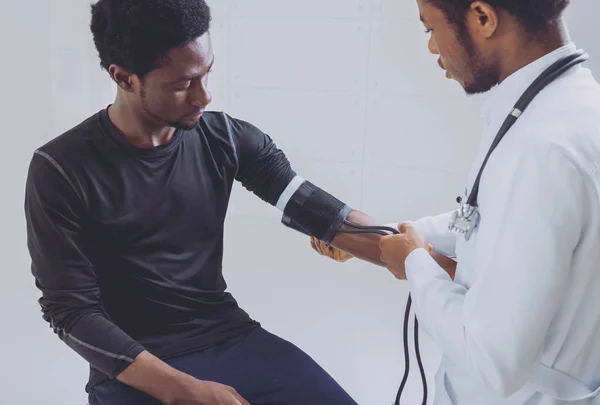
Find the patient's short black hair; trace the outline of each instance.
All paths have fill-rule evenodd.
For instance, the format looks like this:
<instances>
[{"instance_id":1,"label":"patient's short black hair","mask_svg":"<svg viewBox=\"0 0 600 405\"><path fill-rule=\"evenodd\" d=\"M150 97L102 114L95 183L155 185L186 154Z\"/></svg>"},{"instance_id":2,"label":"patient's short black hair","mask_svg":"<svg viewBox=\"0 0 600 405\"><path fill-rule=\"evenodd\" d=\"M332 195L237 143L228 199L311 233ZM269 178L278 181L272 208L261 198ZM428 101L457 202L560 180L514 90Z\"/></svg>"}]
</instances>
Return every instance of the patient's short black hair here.
<instances>
[{"instance_id":1,"label":"patient's short black hair","mask_svg":"<svg viewBox=\"0 0 600 405\"><path fill-rule=\"evenodd\" d=\"M113 63L142 78L160 65L169 51L185 44L209 32L211 18L210 9L204 0L100 0L91 6L91 29L102 67L107 70Z\"/></svg>"}]
</instances>

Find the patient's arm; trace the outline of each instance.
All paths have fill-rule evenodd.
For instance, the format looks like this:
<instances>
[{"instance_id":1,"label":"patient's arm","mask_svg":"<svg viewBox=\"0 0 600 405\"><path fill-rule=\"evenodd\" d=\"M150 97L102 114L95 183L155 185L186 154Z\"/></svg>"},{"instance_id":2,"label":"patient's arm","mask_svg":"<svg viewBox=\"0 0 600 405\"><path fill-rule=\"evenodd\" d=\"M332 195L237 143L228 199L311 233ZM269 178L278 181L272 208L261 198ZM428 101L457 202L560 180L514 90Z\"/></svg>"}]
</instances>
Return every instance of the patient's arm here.
<instances>
[{"instance_id":1,"label":"patient's arm","mask_svg":"<svg viewBox=\"0 0 600 405\"><path fill-rule=\"evenodd\" d=\"M363 234L357 235L338 233L330 245L311 237L311 247L320 254L339 262L344 262L355 257L379 266L386 267L380 258L381 252L379 246L380 236L376 234ZM453 233L449 232L445 220L450 218L447 213L436 217L427 217L412 223L432 246L431 254L438 264L454 279L456 268L456 262L447 256L447 254L453 255L455 242ZM365 226L377 225L371 217L359 211L353 211L347 219L351 222ZM397 223L391 226L397 227Z\"/></svg>"}]
</instances>

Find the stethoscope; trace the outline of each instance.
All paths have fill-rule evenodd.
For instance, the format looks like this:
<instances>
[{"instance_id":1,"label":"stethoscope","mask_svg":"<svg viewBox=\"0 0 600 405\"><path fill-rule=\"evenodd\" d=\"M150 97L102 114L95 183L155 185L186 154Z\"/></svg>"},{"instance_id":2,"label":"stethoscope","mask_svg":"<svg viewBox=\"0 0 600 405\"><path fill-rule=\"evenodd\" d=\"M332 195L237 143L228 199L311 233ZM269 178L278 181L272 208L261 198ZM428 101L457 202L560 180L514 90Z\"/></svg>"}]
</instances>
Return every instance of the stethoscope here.
<instances>
[{"instance_id":1,"label":"stethoscope","mask_svg":"<svg viewBox=\"0 0 600 405\"><path fill-rule=\"evenodd\" d=\"M504 136L515 123L535 97L547 86L573 67L586 61L589 57L584 51L579 50L557 61L548 68L532 83L517 102L507 117L495 138L483 162L466 202L463 202L462 198L458 196L457 201L461 206L453 215L449 229L469 239L474 229L478 226L480 218L477 199L481 177L490 156ZM394 404L400 405L400 400L409 376L409 356L408 329L412 299L409 293L405 312L403 338L405 365L404 374ZM391 234L400 234L399 230L390 227L380 226L362 226L345 220L343 224L354 229L340 229L339 233L352 234L376 234L384 236ZM418 334L418 321L415 316L414 329L414 343L417 361L423 386L423 394L422 405L427 405L428 393L426 378L420 352Z\"/></svg>"},{"instance_id":2,"label":"stethoscope","mask_svg":"<svg viewBox=\"0 0 600 405\"><path fill-rule=\"evenodd\" d=\"M409 376L410 364L410 359L408 337L409 324L412 301L411 295L409 293L405 312L403 328L403 336L404 356L405 362L404 373L394 404L399 405L401 397L406 385ZM391 234L398 235L400 231L391 227L381 226L362 226L345 220L344 224L356 230L345 229L341 229L337 232L348 234L377 234L383 236L387 236ZM415 316L414 327L414 344L417 362L421 377L423 388L423 400L422 405L426 405L428 396L426 377L421 357L419 345L418 322Z\"/></svg>"},{"instance_id":3,"label":"stethoscope","mask_svg":"<svg viewBox=\"0 0 600 405\"><path fill-rule=\"evenodd\" d=\"M405 364L404 374L394 404L399 405L401 397L407 382L409 375L410 358L409 353L408 334L410 315L412 300L409 293L404 319L403 340ZM400 230L391 227L381 226L364 226L353 223L345 219L342 224L355 229L347 229L341 228L336 232L347 234L375 234L383 236L388 236L391 234L400 235ZM426 405L427 401L427 386L425 373L421 358L419 346L418 327L418 322L415 317L414 334L414 343L417 361L421 376L424 394L422 404ZM311 236L309 232L298 223L289 217L284 215L281 222L286 226L302 233L306 235Z\"/></svg>"},{"instance_id":4,"label":"stethoscope","mask_svg":"<svg viewBox=\"0 0 600 405\"><path fill-rule=\"evenodd\" d=\"M478 193L481 178L486 165L492 153L509 130L522 115L526 108L539 93L547 86L563 74L573 67L584 62L588 59L588 55L583 50L579 50L559 60L546 69L528 88L514 106L502 125L493 142L482 164L466 202L459 196L456 201L460 204L460 208L453 213L449 226L450 230L464 236L468 242L474 230L478 227L480 219L480 215L478 207Z\"/></svg>"}]
</instances>

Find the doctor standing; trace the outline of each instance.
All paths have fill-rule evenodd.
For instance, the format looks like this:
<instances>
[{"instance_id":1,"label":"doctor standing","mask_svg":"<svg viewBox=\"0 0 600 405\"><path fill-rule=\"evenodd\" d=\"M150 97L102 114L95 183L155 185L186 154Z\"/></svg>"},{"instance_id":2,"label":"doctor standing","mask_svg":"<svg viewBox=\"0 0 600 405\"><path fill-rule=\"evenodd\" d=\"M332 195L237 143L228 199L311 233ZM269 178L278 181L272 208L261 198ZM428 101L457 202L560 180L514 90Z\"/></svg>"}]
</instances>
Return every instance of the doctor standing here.
<instances>
[{"instance_id":1,"label":"doctor standing","mask_svg":"<svg viewBox=\"0 0 600 405\"><path fill-rule=\"evenodd\" d=\"M562 17L569 0L417 0L421 19L430 36L429 48L448 77L459 82L467 94L488 93L483 109L484 127L480 148L471 169L458 211L400 224L401 235L380 237L381 259L398 279L407 279L416 314L422 328L436 341L444 355L436 377L435 404L444 405L595 405L600 404L600 90L590 71L576 62L538 92L526 108L514 108L518 100L545 70L571 56L580 62ZM340 262L364 254L359 246L327 245L312 239L314 249ZM436 252L458 261L455 275L443 270L425 249L428 242ZM505 121L514 125L501 132Z\"/></svg>"}]
</instances>

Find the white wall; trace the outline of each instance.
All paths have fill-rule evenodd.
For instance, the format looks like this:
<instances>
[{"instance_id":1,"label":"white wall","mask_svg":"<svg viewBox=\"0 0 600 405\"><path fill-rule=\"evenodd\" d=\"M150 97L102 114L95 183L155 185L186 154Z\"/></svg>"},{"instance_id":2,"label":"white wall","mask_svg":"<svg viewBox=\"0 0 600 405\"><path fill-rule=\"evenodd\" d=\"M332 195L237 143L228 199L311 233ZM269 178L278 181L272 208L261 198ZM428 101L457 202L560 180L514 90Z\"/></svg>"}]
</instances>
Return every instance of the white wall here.
<instances>
[{"instance_id":1,"label":"white wall","mask_svg":"<svg viewBox=\"0 0 600 405\"><path fill-rule=\"evenodd\" d=\"M426 48L427 37L419 23L414 2L387 0L211 0L214 14L213 37L217 59L212 80L215 98L213 107L250 121L269 133L288 155L297 171L349 203L385 221L414 218L452 208L479 136L479 100L466 98L455 83L446 81ZM0 17L0 83L3 93L0 108L4 130L0 133L2 198L0 248L4 262L0 314L3 321L0 370L1 404L28 405L35 403L84 405L87 365L58 340L41 318L26 251L22 190L32 150L112 102L114 87L99 67L89 30L89 0L32 0L19 2L3 1ZM324 366L361 405L377 405L391 403L403 372L401 325L407 291L405 283L395 281L386 271L357 262L339 265L312 254L307 239L280 226L278 212L237 186L227 221L224 271L232 291L242 306L266 327L299 345ZM574 39L593 56L588 66L600 73L600 48L592 31L600 6L594 0L578 0L568 15ZM404 403L418 403L421 393L415 366ZM424 357L431 376L439 354L424 335Z\"/></svg>"}]
</instances>

